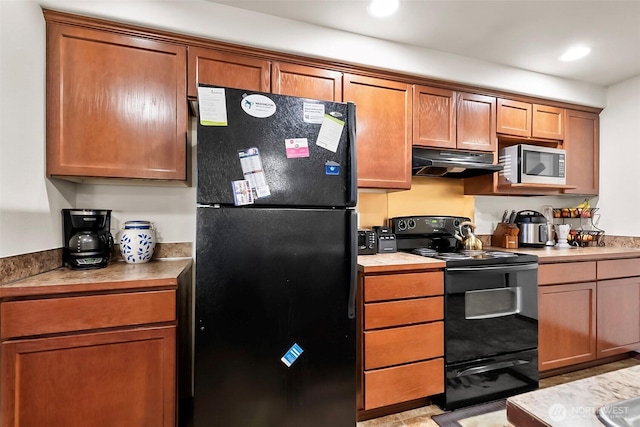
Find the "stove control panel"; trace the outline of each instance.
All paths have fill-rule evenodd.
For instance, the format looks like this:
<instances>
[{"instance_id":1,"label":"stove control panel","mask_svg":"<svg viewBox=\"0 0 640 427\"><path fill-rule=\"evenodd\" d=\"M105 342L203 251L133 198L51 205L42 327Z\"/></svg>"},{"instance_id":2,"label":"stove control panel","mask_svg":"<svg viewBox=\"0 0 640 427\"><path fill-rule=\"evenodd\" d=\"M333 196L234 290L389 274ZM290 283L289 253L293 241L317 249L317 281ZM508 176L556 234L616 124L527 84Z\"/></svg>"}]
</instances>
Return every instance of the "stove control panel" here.
<instances>
[{"instance_id":1,"label":"stove control panel","mask_svg":"<svg viewBox=\"0 0 640 427\"><path fill-rule=\"evenodd\" d=\"M465 221L471 221L466 217L442 216L407 216L405 217L396 217L389 220L390 226L393 232L397 236L413 236L417 235L430 236L437 236L448 235L453 236L461 223Z\"/></svg>"}]
</instances>

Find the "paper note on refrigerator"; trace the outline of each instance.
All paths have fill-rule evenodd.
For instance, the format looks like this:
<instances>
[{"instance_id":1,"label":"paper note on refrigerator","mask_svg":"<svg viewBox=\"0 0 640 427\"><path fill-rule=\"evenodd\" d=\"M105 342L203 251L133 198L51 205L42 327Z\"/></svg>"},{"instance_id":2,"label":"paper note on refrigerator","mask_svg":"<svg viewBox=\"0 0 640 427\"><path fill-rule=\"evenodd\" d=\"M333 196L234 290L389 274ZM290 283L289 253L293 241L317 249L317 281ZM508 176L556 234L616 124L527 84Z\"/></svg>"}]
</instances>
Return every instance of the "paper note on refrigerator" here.
<instances>
[{"instance_id":1,"label":"paper note on refrigerator","mask_svg":"<svg viewBox=\"0 0 640 427\"><path fill-rule=\"evenodd\" d=\"M335 153L338 147L345 122L338 119L327 114L325 114L316 143L319 146Z\"/></svg>"},{"instance_id":2,"label":"paper note on refrigerator","mask_svg":"<svg viewBox=\"0 0 640 427\"><path fill-rule=\"evenodd\" d=\"M304 102L303 107L303 118L305 123L321 124L323 123L325 112L325 108L324 104L316 103L312 103Z\"/></svg>"},{"instance_id":3,"label":"paper note on refrigerator","mask_svg":"<svg viewBox=\"0 0 640 427\"><path fill-rule=\"evenodd\" d=\"M248 149L239 151L239 157L244 177L249 183L255 198L265 197L271 195L270 191L263 168L258 148L253 147Z\"/></svg>"},{"instance_id":4,"label":"paper note on refrigerator","mask_svg":"<svg viewBox=\"0 0 640 427\"><path fill-rule=\"evenodd\" d=\"M225 88L198 87L198 106L200 117L200 124L203 126L228 126L227 118Z\"/></svg>"}]
</instances>

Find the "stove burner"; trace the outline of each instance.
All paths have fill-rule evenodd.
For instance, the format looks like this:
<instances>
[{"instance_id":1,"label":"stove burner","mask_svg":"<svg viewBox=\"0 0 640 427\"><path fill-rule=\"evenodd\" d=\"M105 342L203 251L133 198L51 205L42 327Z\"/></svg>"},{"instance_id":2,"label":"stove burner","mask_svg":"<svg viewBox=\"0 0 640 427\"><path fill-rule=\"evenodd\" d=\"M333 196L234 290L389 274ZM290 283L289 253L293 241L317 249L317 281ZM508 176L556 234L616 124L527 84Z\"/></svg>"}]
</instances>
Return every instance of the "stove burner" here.
<instances>
[{"instance_id":1,"label":"stove burner","mask_svg":"<svg viewBox=\"0 0 640 427\"><path fill-rule=\"evenodd\" d=\"M493 258L510 257L514 256L514 254L513 253L498 251L488 251L490 252L486 252L485 256Z\"/></svg>"},{"instance_id":2,"label":"stove burner","mask_svg":"<svg viewBox=\"0 0 640 427\"><path fill-rule=\"evenodd\" d=\"M472 259L472 257L473 256L460 253L440 253L435 256L436 258L449 261L450 260L461 260Z\"/></svg>"},{"instance_id":3,"label":"stove burner","mask_svg":"<svg viewBox=\"0 0 640 427\"><path fill-rule=\"evenodd\" d=\"M437 255L437 251L433 249L425 248L417 248L411 251L411 252L415 254L427 257L432 257L436 255Z\"/></svg>"},{"instance_id":4,"label":"stove burner","mask_svg":"<svg viewBox=\"0 0 640 427\"><path fill-rule=\"evenodd\" d=\"M459 252L465 255L471 257L481 255L486 253L486 251L482 250L463 250Z\"/></svg>"}]
</instances>

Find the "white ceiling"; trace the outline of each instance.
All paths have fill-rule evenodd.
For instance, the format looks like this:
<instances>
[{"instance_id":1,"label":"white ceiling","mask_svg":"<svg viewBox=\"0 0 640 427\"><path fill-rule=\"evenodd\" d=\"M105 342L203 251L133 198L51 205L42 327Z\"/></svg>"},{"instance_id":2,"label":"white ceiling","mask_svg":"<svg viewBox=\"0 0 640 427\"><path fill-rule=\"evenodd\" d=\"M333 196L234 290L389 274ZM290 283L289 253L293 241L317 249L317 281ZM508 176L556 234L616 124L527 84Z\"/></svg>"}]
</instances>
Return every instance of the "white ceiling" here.
<instances>
[{"instance_id":1,"label":"white ceiling","mask_svg":"<svg viewBox=\"0 0 640 427\"><path fill-rule=\"evenodd\" d=\"M563 0L400 0L400 10L390 18L374 18L366 15L367 0L208 0L213 2L335 29L426 48L584 82L606 86L640 75L640 0ZM592 53L581 60L563 63L557 59L565 50L575 44L585 44L591 47Z\"/></svg>"}]
</instances>

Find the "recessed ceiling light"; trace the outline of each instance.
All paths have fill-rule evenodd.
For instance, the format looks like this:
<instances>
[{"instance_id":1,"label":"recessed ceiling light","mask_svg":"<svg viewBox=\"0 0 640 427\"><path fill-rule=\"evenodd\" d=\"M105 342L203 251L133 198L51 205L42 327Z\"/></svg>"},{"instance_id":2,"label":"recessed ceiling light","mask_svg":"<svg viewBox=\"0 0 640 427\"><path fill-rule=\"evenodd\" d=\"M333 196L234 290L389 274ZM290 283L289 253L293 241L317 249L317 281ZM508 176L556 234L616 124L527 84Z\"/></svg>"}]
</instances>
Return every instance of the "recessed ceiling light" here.
<instances>
[{"instance_id":1,"label":"recessed ceiling light","mask_svg":"<svg viewBox=\"0 0 640 427\"><path fill-rule=\"evenodd\" d=\"M369 14L376 17L383 17L390 16L398 10L399 6L399 0L371 0L367 8Z\"/></svg>"},{"instance_id":2,"label":"recessed ceiling light","mask_svg":"<svg viewBox=\"0 0 640 427\"><path fill-rule=\"evenodd\" d=\"M591 50L589 47L583 46L577 46L572 48L571 48L564 53L559 59L562 61L571 61L579 59L589 54Z\"/></svg>"}]
</instances>

